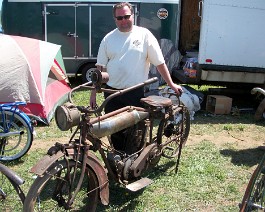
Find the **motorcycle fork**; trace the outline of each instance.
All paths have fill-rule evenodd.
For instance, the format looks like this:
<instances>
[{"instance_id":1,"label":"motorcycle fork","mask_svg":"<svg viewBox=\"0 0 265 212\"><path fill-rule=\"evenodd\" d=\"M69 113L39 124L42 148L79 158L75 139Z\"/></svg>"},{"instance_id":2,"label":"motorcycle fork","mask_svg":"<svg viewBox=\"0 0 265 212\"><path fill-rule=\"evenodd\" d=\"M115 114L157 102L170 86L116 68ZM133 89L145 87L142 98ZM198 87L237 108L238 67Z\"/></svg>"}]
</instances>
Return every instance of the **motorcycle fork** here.
<instances>
[{"instance_id":1,"label":"motorcycle fork","mask_svg":"<svg viewBox=\"0 0 265 212\"><path fill-rule=\"evenodd\" d=\"M82 122L80 126L81 130L80 138L78 139L78 143L74 144L74 147L68 149L64 149L64 154L65 152L64 158L67 163L67 170L66 175L63 180L60 177L60 181L57 185L54 193L54 197L55 197L59 205L63 206L66 210L70 209L75 199L75 198L79 191L83 182L85 174L87 161L88 161L88 157L87 153L89 149L89 145L84 145L86 140L86 128L88 127L86 123ZM75 181L76 176L77 172L77 167L80 162L82 164L80 177L79 178L78 183L75 189L73 194L72 195L73 184ZM73 172L73 174L71 174L71 169L69 165L69 160L67 156L67 154L73 152L75 164ZM68 188L68 199L66 203L62 196L63 187L65 183L69 183ZM82 126L83 123L86 126ZM89 172L86 173L89 174Z\"/></svg>"},{"instance_id":2,"label":"motorcycle fork","mask_svg":"<svg viewBox=\"0 0 265 212\"><path fill-rule=\"evenodd\" d=\"M76 176L77 167L79 162L80 154L82 157L82 163L81 172L78 183L73 195L72 196L70 191L69 194L69 200L67 203L67 205L71 206L73 203L76 196L80 189L83 182L86 169L86 165L87 163L88 157L87 153L89 149L89 145L85 145L81 147L81 145L86 144L86 132L87 132L89 127L86 121L86 117L83 123L82 121L81 128L81 132L79 140L80 141L77 150L77 155L76 155L74 171L73 177L71 180L71 176L69 176L71 181L70 184L69 189L71 192L72 186L72 182L73 184ZM68 166L68 171L69 169L69 164ZM89 174L89 172L86 173Z\"/></svg>"}]
</instances>

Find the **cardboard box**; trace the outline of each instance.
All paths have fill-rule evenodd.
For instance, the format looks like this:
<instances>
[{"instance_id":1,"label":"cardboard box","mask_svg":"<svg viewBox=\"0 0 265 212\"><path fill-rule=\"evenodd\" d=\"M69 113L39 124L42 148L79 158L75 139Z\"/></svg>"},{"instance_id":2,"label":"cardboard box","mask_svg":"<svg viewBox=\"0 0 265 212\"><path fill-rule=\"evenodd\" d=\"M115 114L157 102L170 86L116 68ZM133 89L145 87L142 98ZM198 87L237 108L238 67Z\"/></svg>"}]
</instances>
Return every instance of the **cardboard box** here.
<instances>
[{"instance_id":1,"label":"cardboard box","mask_svg":"<svg viewBox=\"0 0 265 212\"><path fill-rule=\"evenodd\" d=\"M206 107L206 111L216 114L229 114L231 112L232 104L232 98L226 96L220 95L208 95L207 98Z\"/></svg>"}]
</instances>

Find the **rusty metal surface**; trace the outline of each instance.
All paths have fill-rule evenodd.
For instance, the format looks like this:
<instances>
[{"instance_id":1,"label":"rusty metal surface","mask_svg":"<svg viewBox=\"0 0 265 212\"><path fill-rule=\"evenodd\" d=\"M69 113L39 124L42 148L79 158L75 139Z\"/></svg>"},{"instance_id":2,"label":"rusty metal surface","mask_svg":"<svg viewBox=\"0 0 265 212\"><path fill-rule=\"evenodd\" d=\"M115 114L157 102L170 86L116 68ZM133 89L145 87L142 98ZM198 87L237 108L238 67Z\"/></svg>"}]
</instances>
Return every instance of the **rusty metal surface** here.
<instances>
[{"instance_id":1,"label":"rusty metal surface","mask_svg":"<svg viewBox=\"0 0 265 212\"><path fill-rule=\"evenodd\" d=\"M51 156L47 155L46 155L42 158L32 167L30 171L33 173L34 173L39 176L42 176L47 169L57 160L61 157L64 156L64 153L60 151L57 152L57 153Z\"/></svg>"},{"instance_id":2,"label":"rusty metal surface","mask_svg":"<svg viewBox=\"0 0 265 212\"><path fill-rule=\"evenodd\" d=\"M100 116L96 118L92 118L90 119L90 123L92 124L103 121L104 120L114 116L121 113L121 112L128 111L136 110L138 111L142 111L146 112L147 111L143 108L130 106L125 106L127 107L124 107L115 111L108 113L104 115Z\"/></svg>"},{"instance_id":3,"label":"rusty metal surface","mask_svg":"<svg viewBox=\"0 0 265 212\"><path fill-rule=\"evenodd\" d=\"M150 153L153 148L157 146L155 143L153 144L152 144L148 146L144 149L140 155L134 162L131 168L131 170L133 170L135 178L136 177L137 177L141 175L142 171L145 167L147 162L147 158L148 158Z\"/></svg>"},{"instance_id":4,"label":"rusty metal surface","mask_svg":"<svg viewBox=\"0 0 265 212\"><path fill-rule=\"evenodd\" d=\"M132 126L147 117L148 117L149 113L147 112L133 110L131 111L125 111L118 114L117 115L103 121L93 124L93 127L91 128L91 132L100 138L106 136L110 135L114 133L129 127Z\"/></svg>"},{"instance_id":5,"label":"rusty metal surface","mask_svg":"<svg viewBox=\"0 0 265 212\"><path fill-rule=\"evenodd\" d=\"M109 182L108 177L106 171L101 163L101 162L93 153L89 152L87 153L88 157L87 164L90 166L95 173L98 179L99 184L100 188L100 198L103 205L108 205L109 203Z\"/></svg>"},{"instance_id":6,"label":"rusty metal surface","mask_svg":"<svg viewBox=\"0 0 265 212\"><path fill-rule=\"evenodd\" d=\"M107 205L109 202L109 181L105 170L101 162L93 153L89 152L88 151L87 156L88 160L87 161L88 166L94 171L98 179L100 192L100 197L102 204ZM42 176L53 163L61 157L65 155L60 151L55 154L51 156L47 155L45 155L42 159L38 161L36 165L34 165L31 169L31 171L39 176ZM67 149L69 154L73 154L75 152L69 150L71 149Z\"/></svg>"}]
</instances>

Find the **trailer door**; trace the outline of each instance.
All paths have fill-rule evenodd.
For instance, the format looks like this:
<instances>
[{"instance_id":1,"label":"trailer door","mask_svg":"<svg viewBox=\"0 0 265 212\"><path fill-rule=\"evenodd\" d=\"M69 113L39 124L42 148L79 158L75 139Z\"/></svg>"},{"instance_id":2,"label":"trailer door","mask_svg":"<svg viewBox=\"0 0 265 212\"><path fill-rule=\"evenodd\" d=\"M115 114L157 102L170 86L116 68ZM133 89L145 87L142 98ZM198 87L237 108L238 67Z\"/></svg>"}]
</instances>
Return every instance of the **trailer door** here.
<instances>
[{"instance_id":1,"label":"trailer door","mask_svg":"<svg viewBox=\"0 0 265 212\"><path fill-rule=\"evenodd\" d=\"M88 7L82 6L75 4L44 4L45 26L45 41L46 41L58 44L62 46L62 54L65 59L73 59L77 58L88 57L88 39L81 39L89 36L88 30ZM77 27L82 28L79 35L77 33ZM82 15L82 21L76 21Z\"/></svg>"}]
</instances>

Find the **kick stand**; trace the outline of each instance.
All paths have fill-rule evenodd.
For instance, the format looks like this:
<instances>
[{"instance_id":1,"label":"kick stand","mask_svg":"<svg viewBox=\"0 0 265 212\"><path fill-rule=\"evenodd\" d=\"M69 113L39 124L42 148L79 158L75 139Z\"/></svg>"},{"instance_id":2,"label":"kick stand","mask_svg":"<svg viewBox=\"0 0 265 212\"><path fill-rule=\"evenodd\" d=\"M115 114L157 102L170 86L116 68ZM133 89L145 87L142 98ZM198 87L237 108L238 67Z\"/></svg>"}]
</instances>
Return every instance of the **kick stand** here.
<instances>
[{"instance_id":1,"label":"kick stand","mask_svg":"<svg viewBox=\"0 0 265 212\"><path fill-rule=\"evenodd\" d=\"M183 138L181 138L181 141L179 147L179 151L177 160L176 165L175 173L179 172L178 171L178 165L179 167L181 153L183 144Z\"/></svg>"}]
</instances>

